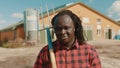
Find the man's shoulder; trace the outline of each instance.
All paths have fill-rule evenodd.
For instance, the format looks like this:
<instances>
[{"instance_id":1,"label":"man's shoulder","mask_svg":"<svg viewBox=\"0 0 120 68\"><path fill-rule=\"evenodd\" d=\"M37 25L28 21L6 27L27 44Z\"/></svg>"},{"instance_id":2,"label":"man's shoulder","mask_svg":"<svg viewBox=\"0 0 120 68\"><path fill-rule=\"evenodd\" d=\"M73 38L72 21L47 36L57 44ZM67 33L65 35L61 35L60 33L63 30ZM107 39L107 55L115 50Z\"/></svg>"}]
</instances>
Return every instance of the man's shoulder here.
<instances>
[{"instance_id":1,"label":"man's shoulder","mask_svg":"<svg viewBox=\"0 0 120 68\"><path fill-rule=\"evenodd\" d=\"M46 45L40 50L45 51L49 50L48 45L49 44ZM57 41L53 41L52 44L53 47L57 45Z\"/></svg>"}]
</instances>

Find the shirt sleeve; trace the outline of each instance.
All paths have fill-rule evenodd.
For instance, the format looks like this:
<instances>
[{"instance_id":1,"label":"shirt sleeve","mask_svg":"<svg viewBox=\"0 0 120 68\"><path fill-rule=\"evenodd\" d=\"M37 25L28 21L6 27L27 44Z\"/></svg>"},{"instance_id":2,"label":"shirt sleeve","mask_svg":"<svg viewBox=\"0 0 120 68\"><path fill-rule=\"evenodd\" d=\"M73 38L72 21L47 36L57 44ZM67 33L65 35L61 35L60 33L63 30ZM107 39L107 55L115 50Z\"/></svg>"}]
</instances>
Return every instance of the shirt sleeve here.
<instances>
[{"instance_id":1,"label":"shirt sleeve","mask_svg":"<svg viewBox=\"0 0 120 68\"><path fill-rule=\"evenodd\" d=\"M90 65L91 67L89 68L101 68L101 63L98 55L94 47L91 47L90 51L91 49L90 53L91 51L90 56Z\"/></svg>"},{"instance_id":2,"label":"shirt sleeve","mask_svg":"<svg viewBox=\"0 0 120 68\"><path fill-rule=\"evenodd\" d=\"M42 63L42 57L41 59L42 53L40 52L37 57L36 61L34 65L34 68L43 68L42 65L43 61Z\"/></svg>"},{"instance_id":3,"label":"shirt sleeve","mask_svg":"<svg viewBox=\"0 0 120 68\"><path fill-rule=\"evenodd\" d=\"M34 68L51 68L51 64L50 61L48 47L47 49L46 47L42 49L38 55L36 61L34 65Z\"/></svg>"}]
</instances>

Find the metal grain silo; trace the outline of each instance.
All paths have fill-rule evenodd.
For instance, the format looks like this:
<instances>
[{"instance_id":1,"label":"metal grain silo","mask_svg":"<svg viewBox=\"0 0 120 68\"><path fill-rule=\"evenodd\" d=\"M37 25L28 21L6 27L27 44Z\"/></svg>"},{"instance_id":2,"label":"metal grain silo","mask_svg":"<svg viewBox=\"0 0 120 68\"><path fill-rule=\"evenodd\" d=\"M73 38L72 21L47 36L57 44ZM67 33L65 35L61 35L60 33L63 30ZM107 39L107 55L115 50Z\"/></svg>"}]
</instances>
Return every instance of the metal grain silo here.
<instances>
[{"instance_id":1,"label":"metal grain silo","mask_svg":"<svg viewBox=\"0 0 120 68\"><path fill-rule=\"evenodd\" d=\"M37 37L38 35L37 36L38 26L38 11L35 9L27 9L24 13L24 25L26 36L26 40L33 41L37 41Z\"/></svg>"}]
</instances>

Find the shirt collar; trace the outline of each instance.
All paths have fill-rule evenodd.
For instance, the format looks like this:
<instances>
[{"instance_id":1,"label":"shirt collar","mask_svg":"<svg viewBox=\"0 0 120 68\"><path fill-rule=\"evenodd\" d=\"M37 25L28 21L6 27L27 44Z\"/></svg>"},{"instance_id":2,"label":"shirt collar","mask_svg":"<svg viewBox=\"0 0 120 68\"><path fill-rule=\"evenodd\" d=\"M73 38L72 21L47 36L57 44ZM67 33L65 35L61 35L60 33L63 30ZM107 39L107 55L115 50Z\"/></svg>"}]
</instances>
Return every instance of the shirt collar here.
<instances>
[{"instance_id":1,"label":"shirt collar","mask_svg":"<svg viewBox=\"0 0 120 68\"><path fill-rule=\"evenodd\" d=\"M56 40L56 44L55 49L58 50L70 50L68 49L63 45L62 46L58 40ZM77 39L76 39L71 49L77 49L79 46Z\"/></svg>"}]
</instances>

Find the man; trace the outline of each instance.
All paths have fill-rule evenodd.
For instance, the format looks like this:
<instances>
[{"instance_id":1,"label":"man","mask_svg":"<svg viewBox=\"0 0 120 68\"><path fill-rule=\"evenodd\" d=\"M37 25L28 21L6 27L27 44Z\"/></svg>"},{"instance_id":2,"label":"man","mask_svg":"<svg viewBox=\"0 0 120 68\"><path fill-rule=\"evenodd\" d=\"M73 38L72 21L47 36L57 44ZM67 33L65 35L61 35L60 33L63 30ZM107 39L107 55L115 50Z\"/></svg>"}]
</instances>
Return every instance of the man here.
<instances>
[{"instance_id":1,"label":"man","mask_svg":"<svg viewBox=\"0 0 120 68\"><path fill-rule=\"evenodd\" d=\"M52 23L55 33L57 37L57 40L53 42L53 47L55 55L56 62L57 68L101 68L101 65L100 60L96 51L93 46L89 45L91 44L86 43L85 39L83 35L83 28L81 23L81 19L80 21L79 17L69 10L64 10L58 13L58 14L54 16L51 23ZM40 52L35 63L34 68L52 68L51 64L50 57L48 49L48 46L45 46Z\"/></svg>"}]
</instances>

